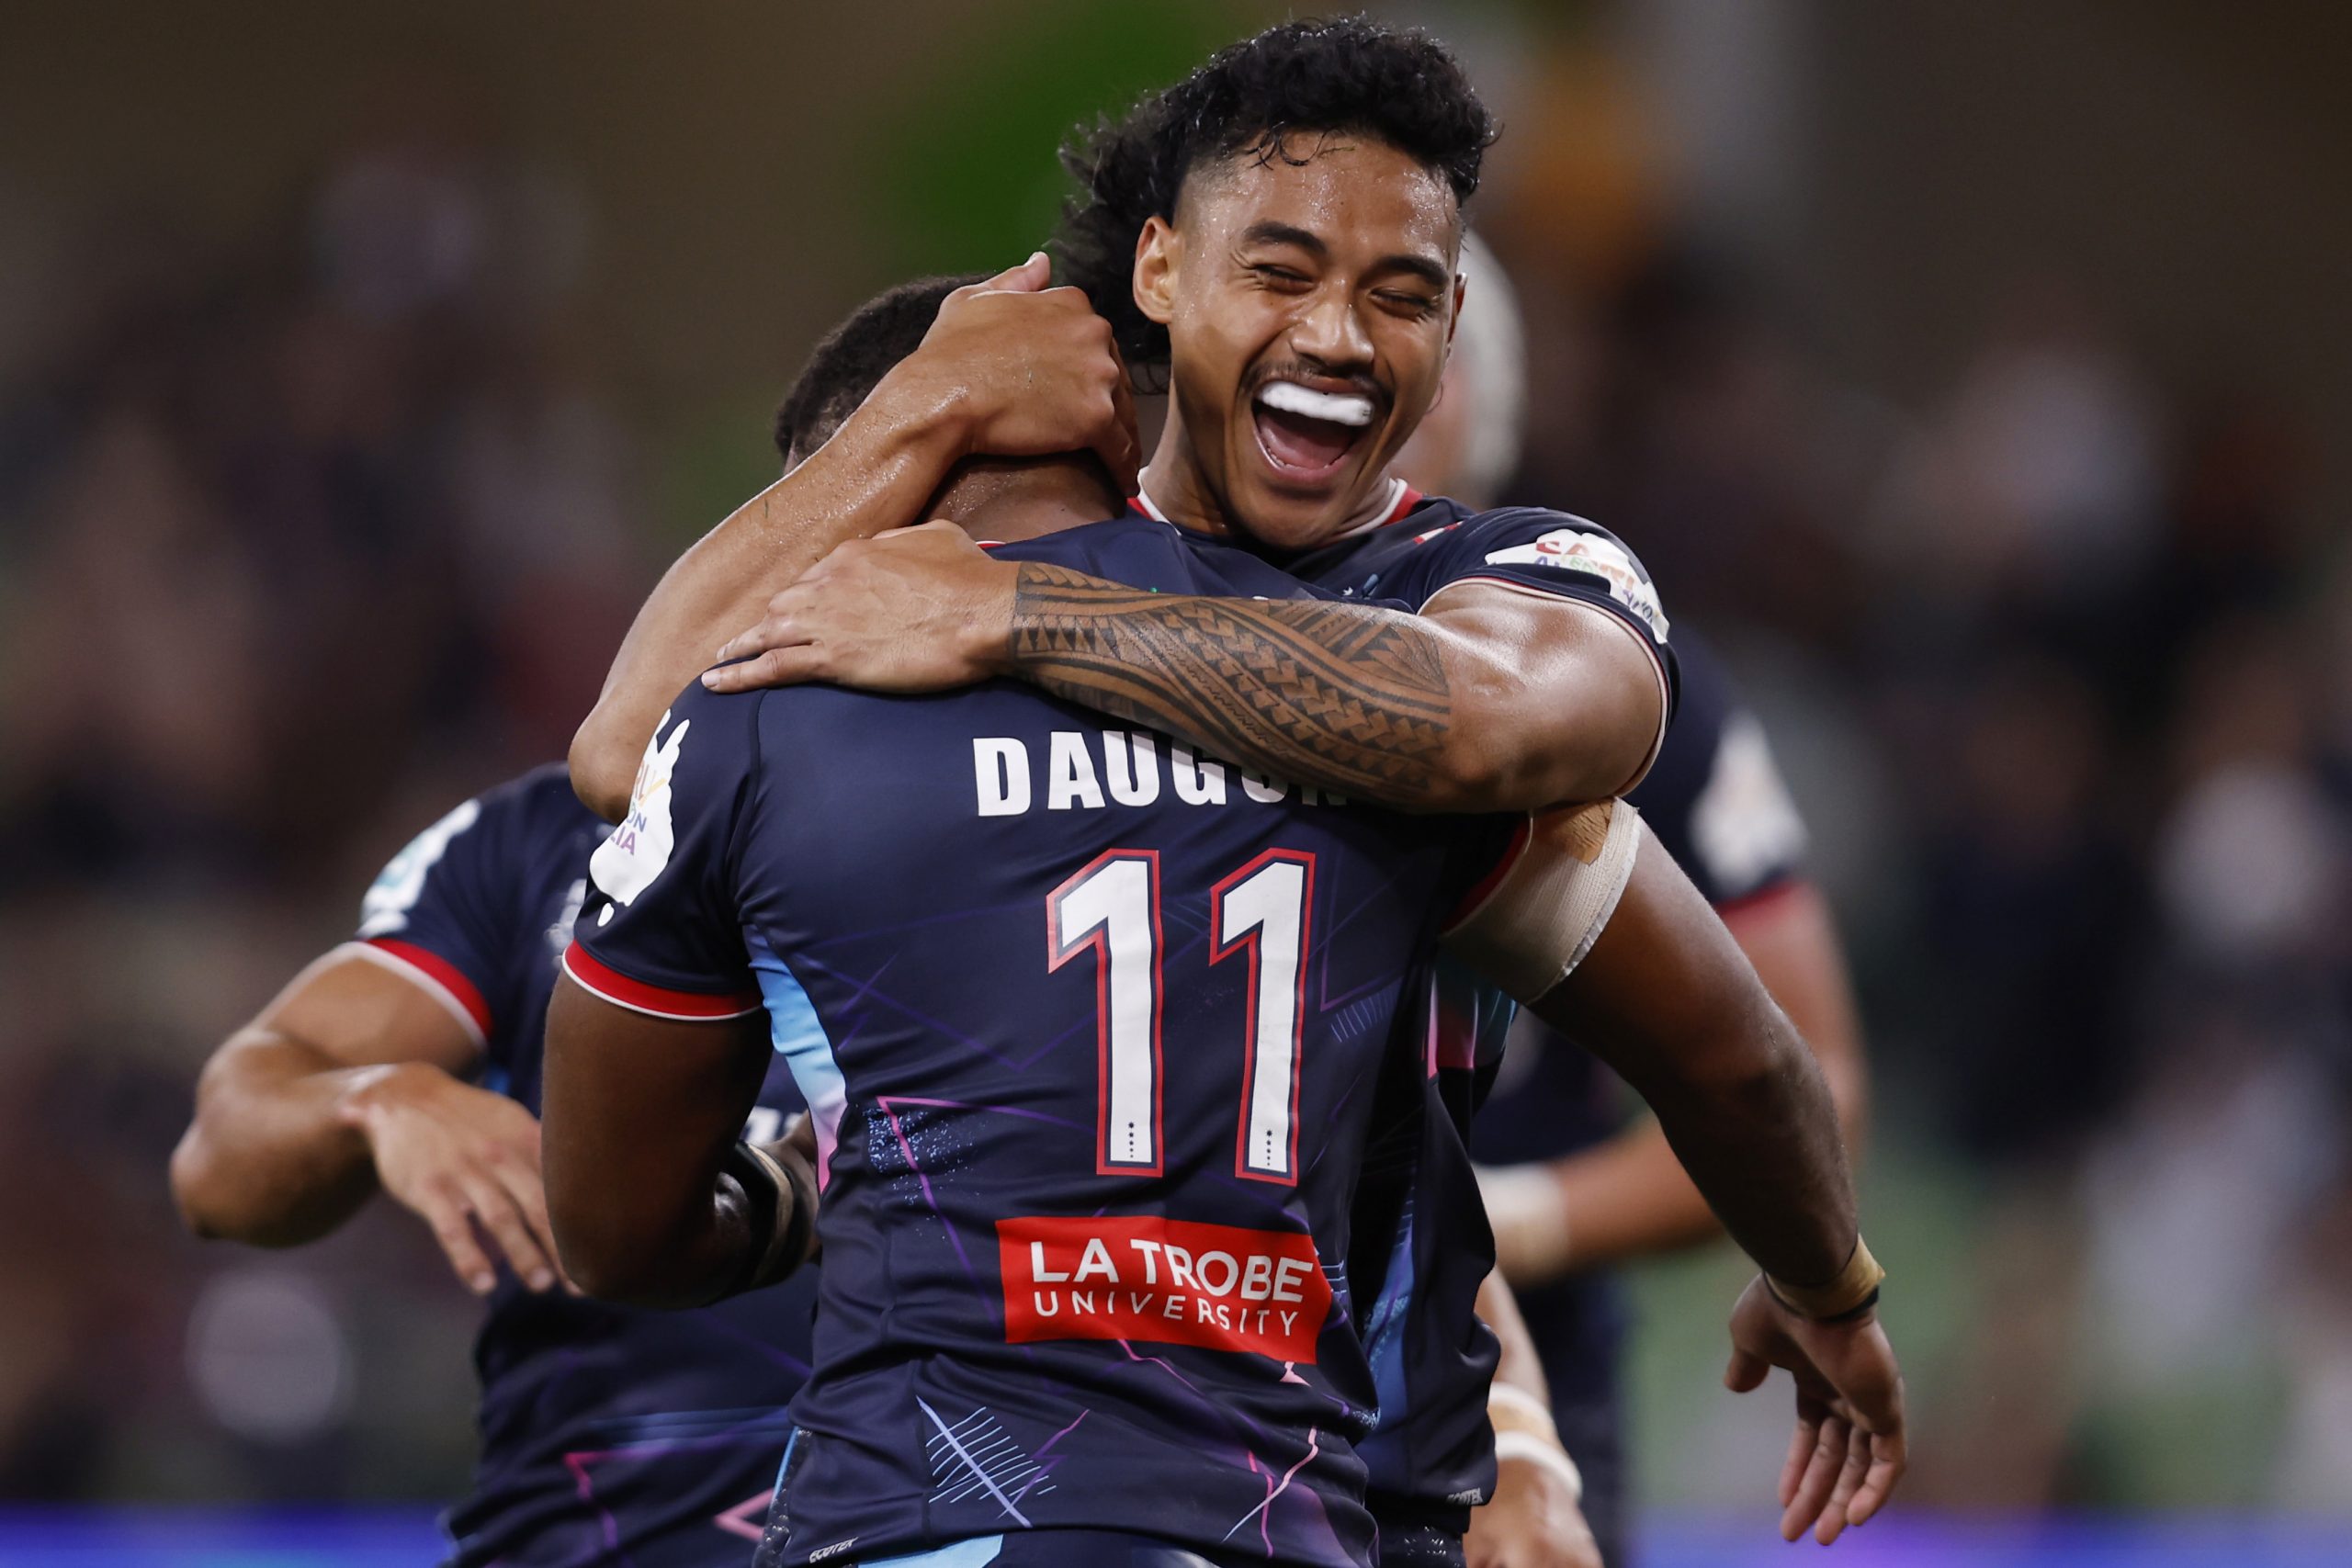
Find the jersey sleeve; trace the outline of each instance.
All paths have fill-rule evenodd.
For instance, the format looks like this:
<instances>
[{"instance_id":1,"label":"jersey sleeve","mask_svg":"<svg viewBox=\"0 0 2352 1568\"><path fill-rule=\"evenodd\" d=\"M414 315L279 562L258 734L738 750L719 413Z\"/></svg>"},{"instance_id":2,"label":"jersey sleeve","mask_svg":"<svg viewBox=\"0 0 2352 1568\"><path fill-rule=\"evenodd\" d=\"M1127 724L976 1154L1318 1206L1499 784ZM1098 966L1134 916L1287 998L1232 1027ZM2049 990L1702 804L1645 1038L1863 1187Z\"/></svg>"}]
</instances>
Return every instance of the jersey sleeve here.
<instances>
[{"instance_id":1,"label":"jersey sleeve","mask_svg":"<svg viewBox=\"0 0 2352 1568\"><path fill-rule=\"evenodd\" d=\"M363 897L359 925L348 952L401 975L431 994L460 1024L480 1049L497 1029L499 1007L512 1004L503 994L503 957L513 944L520 915L516 860L525 838L516 820L523 795L510 784L463 803L415 837L386 864Z\"/></svg>"},{"instance_id":2,"label":"jersey sleeve","mask_svg":"<svg viewBox=\"0 0 2352 1568\"><path fill-rule=\"evenodd\" d=\"M1656 765L1628 798L1640 807L1660 842L1712 904L1724 910L1767 897L1803 879L1807 830L1773 758L1761 721L1744 701L1717 657L1702 640L1685 637L1680 651L1682 700Z\"/></svg>"},{"instance_id":3,"label":"jersey sleeve","mask_svg":"<svg viewBox=\"0 0 2352 1568\"><path fill-rule=\"evenodd\" d=\"M1400 595L1426 610L1453 587L1475 582L1498 584L1512 591L1592 606L1623 625L1650 657L1660 686L1664 728L1675 712L1680 682L1668 618L1648 572L1623 542L1597 524L1566 513L1536 508L1507 508L1474 515L1429 536L1416 550L1397 581L1383 585L1382 593Z\"/></svg>"},{"instance_id":4,"label":"jersey sleeve","mask_svg":"<svg viewBox=\"0 0 2352 1568\"><path fill-rule=\"evenodd\" d=\"M627 816L591 857L587 892L563 967L573 981L608 1002L654 1016L690 1021L741 1017L761 1006L734 897L740 831L758 784L757 727L760 695L719 696L696 683L665 714L641 762Z\"/></svg>"}]
</instances>

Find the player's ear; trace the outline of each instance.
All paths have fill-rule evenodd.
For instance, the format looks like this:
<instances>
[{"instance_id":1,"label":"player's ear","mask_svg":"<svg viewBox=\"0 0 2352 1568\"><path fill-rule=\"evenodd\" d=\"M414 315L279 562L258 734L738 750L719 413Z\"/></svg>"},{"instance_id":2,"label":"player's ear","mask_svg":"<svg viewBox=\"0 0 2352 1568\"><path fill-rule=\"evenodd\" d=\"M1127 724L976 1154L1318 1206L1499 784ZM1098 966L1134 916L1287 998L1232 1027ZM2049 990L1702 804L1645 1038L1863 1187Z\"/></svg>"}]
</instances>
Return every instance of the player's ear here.
<instances>
[{"instance_id":1,"label":"player's ear","mask_svg":"<svg viewBox=\"0 0 2352 1568\"><path fill-rule=\"evenodd\" d=\"M1467 287L1466 274L1457 272L1453 284L1453 310L1448 321L1446 335L1446 347L1450 355L1460 322Z\"/></svg>"},{"instance_id":2,"label":"player's ear","mask_svg":"<svg viewBox=\"0 0 2352 1568\"><path fill-rule=\"evenodd\" d=\"M1138 236L1132 277L1133 300L1147 318L1164 326L1172 319L1175 284L1182 251L1182 238L1162 217L1156 215L1147 220Z\"/></svg>"}]
</instances>

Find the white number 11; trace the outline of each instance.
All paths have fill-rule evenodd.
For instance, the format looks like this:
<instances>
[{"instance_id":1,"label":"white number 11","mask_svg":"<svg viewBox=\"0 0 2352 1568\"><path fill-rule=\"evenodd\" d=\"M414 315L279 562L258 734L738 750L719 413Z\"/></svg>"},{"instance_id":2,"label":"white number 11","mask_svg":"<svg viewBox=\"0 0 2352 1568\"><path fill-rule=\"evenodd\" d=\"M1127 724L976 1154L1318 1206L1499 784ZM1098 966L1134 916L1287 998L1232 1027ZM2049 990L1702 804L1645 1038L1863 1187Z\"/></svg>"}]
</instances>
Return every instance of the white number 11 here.
<instances>
[{"instance_id":1,"label":"white number 11","mask_svg":"<svg viewBox=\"0 0 2352 1568\"><path fill-rule=\"evenodd\" d=\"M1162 1142L1162 943L1157 851L1112 851L1059 886L1048 898L1049 970L1091 950L1098 960L1098 1170L1104 1174L1159 1175ZM1214 886L1211 962L1248 950L1252 970L1246 1003L1245 1086L1237 1134L1236 1175L1285 1184L1295 1184L1304 982L1315 864L1312 854L1272 849Z\"/></svg>"}]
</instances>

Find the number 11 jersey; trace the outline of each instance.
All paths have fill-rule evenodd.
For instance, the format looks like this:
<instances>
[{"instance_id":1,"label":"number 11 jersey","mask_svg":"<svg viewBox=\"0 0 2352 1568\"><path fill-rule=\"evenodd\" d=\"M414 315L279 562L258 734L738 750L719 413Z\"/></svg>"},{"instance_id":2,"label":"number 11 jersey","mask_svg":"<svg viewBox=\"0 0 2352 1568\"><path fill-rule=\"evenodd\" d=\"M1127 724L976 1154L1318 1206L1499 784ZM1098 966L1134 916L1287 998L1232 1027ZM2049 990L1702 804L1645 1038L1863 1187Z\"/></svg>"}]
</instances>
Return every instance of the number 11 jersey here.
<instances>
[{"instance_id":1,"label":"number 11 jersey","mask_svg":"<svg viewBox=\"0 0 2352 1568\"><path fill-rule=\"evenodd\" d=\"M818 1123L823 1253L813 1376L791 1406L798 1431L786 1470L786 1562L855 1562L1028 1529L1107 1529L1165 1538L1209 1554L1305 1564L1365 1564L1374 1548L1356 1445L1376 1420L1376 1393L1344 1293L1348 1221L1384 1066L1427 1050L1425 1017L1398 999L1445 925L1524 841L1522 818L1408 817L1269 780L1006 681L938 697L886 697L814 687L722 698L691 687L662 724L625 822L597 854L569 972L611 1001L675 1017L717 1017L763 1007ZM1131 516L997 549L1162 592L1300 598L1316 592L1253 557Z\"/></svg>"}]
</instances>

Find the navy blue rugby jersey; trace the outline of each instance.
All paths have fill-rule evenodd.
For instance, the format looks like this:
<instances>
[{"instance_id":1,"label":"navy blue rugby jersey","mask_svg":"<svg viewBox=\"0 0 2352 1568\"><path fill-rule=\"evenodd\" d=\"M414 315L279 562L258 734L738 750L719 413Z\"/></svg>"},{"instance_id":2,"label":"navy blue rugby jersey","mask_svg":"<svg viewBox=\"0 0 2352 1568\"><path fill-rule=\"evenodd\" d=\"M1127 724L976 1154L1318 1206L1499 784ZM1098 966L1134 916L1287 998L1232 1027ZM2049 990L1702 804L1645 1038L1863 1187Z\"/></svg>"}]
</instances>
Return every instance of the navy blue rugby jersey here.
<instances>
[{"instance_id":1,"label":"navy blue rugby jersey","mask_svg":"<svg viewBox=\"0 0 2352 1568\"><path fill-rule=\"evenodd\" d=\"M503 1267L476 1344L481 1451L471 1491L446 1517L457 1563L558 1568L621 1560L647 1568L698 1568L747 1562L763 1523L789 1431L777 1411L806 1378L815 1280L803 1278L702 1311L658 1314L526 1289ZM365 897L357 942L350 948L424 986L467 1027L483 1051L481 1082L538 1113L545 1019L558 963L583 897L589 857L609 828L575 799L562 767L546 766L463 804L417 838L389 863ZM773 1138L802 1104L780 1062L763 1089L748 1134Z\"/></svg>"},{"instance_id":2,"label":"navy blue rugby jersey","mask_svg":"<svg viewBox=\"0 0 2352 1568\"><path fill-rule=\"evenodd\" d=\"M1681 704L1655 767L1630 796L1660 842L1713 906L1724 915L1786 892L1801 880L1806 831L1772 761L1763 730L1711 649L1686 631L1678 638L1682 683ZM1555 1159L1601 1142L1622 1126L1626 1104L1615 1078L1588 1053L1529 1016L1514 1024L1491 1093L1476 1122L1472 1147L1480 1163L1497 1165ZM1616 1277L1609 1270L1581 1270L1519 1295L1557 1402L1565 1404L1612 1399L1625 1315Z\"/></svg>"},{"instance_id":3,"label":"navy blue rugby jersey","mask_svg":"<svg viewBox=\"0 0 2352 1568\"><path fill-rule=\"evenodd\" d=\"M1380 1428L1362 1449L1370 1472L1369 1495L1386 1533L1405 1539L1431 1520L1456 1530L1467 1527L1466 1509L1490 1495L1496 1473L1486 1403L1498 1352L1493 1336L1476 1316L1475 1296L1494 1258L1468 1148L1473 1112L1498 1070L1516 1008L1466 970L1442 958L1424 976L1428 1066L1421 1111L1393 1127L1387 1147L1394 1160L1366 1180L1358 1223L1358 1295L1382 1394ZM1627 624L1655 658L1670 722L1653 776L1683 724L1683 680L1666 615L1646 570L1616 536L1589 521L1546 509L1512 507L1474 513L1455 502L1407 493L1392 519L1292 562L1293 570L1340 595L1421 611L1454 584L1481 581L1596 606ZM1384 1258L1369 1243L1378 1235L1390 1242Z\"/></svg>"},{"instance_id":4,"label":"navy blue rugby jersey","mask_svg":"<svg viewBox=\"0 0 2352 1568\"><path fill-rule=\"evenodd\" d=\"M1408 817L1266 780L1008 681L935 697L886 697L814 686L723 698L691 686L662 724L628 820L598 855L568 971L614 1001L701 1017L758 998L815 1111L823 1194L816 1371L792 1407L798 1430L785 1492L785 1562L857 1561L1032 1529L1117 1529L1293 1564L1365 1564L1374 1547L1354 1444L1372 1425L1377 1395L1348 1301L1349 1217L1384 1065L1424 1048L1417 1020L1397 1018L1406 977L1429 953L1447 915L1523 840L1523 819ZM1292 598L1313 591L1256 558L1134 515L997 548L1149 590Z\"/></svg>"}]
</instances>

